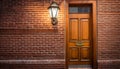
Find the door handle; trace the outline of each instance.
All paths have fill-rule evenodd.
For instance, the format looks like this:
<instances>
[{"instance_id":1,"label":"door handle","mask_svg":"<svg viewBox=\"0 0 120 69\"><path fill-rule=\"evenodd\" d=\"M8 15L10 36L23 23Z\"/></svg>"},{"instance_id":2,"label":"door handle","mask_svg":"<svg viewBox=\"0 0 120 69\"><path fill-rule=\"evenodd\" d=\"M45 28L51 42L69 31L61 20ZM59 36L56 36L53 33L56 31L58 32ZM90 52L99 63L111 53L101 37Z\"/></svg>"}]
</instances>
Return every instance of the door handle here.
<instances>
[{"instance_id":1,"label":"door handle","mask_svg":"<svg viewBox=\"0 0 120 69\"><path fill-rule=\"evenodd\" d=\"M76 46L82 46L85 45L81 42L76 42Z\"/></svg>"}]
</instances>

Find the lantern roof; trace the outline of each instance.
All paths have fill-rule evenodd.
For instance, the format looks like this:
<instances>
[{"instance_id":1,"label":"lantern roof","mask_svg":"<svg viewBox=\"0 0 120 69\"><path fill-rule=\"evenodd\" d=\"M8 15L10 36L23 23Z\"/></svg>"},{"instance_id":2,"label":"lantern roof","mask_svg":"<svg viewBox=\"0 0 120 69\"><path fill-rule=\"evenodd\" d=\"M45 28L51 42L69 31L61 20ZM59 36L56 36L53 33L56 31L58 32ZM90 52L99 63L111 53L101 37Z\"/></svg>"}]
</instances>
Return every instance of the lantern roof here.
<instances>
[{"instance_id":1,"label":"lantern roof","mask_svg":"<svg viewBox=\"0 0 120 69\"><path fill-rule=\"evenodd\" d=\"M58 4L57 3L53 1L49 7L48 6L48 10L50 8L56 8L60 9Z\"/></svg>"}]
</instances>

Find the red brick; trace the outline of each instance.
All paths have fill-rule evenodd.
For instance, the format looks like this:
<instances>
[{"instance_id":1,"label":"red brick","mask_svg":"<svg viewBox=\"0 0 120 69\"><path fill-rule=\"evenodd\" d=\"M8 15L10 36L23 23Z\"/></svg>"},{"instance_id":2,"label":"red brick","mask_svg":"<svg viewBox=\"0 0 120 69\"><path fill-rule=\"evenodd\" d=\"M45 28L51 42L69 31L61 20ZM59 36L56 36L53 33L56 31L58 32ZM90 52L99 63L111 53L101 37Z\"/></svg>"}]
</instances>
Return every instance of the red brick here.
<instances>
[{"instance_id":1,"label":"red brick","mask_svg":"<svg viewBox=\"0 0 120 69\"><path fill-rule=\"evenodd\" d=\"M54 26L51 23L51 19L49 15L48 8L50 4L49 2L51 1L47 0L1 0L0 3L0 42L0 60L13 60L11 59L18 60L28 60L26 59L33 60L40 60L47 59L46 63L53 59L65 59L64 57L65 51L64 53L65 48L65 44L64 39L65 41L64 34L65 36L64 29L65 24L64 21L64 6L62 1L62 4L60 6L61 8L59 12L58 20L58 24ZM63 69L65 65L64 66L65 61L64 63L60 65L56 64L51 64L50 62L47 66L45 65L39 65L41 66L35 65L34 67L34 63L31 67L31 65L7 65L9 66L5 69L13 68L11 69L26 69L26 67L29 69L56 69ZM3 68L0 68L1 69L4 69L4 65Z\"/></svg>"},{"instance_id":2,"label":"red brick","mask_svg":"<svg viewBox=\"0 0 120 69\"><path fill-rule=\"evenodd\" d=\"M118 69L120 68L119 63L120 65L120 61L118 61L120 59L120 35L119 37L120 33L120 22L119 24L120 20L120 12L119 14L120 10L119 11L120 7L120 1L118 0L98 0L98 69ZM113 61L116 60L117 60L117 61Z\"/></svg>"},{"instance_id":3,"label":"red brick","mask_svg":"<svg viewBox=\"0 0 120 69\"><path fill-rule=\"evenodd\" d=\"M26 59L32 60L37 59L35 60L49 59L63 59L64 61L65 51L65 20L64 5L63 1L60 6L60 10L58 18L58 25L52 26L51 21L48 10L49 2L51 1L47 0L1 0L0 3L0 60L13 60L11 59L18 60L28 60ZM118 0L97 0L97 19L98 37L98 50L97 54L98 60L98 69L118 69L120 68L119 63L120 65L120 61L112 61L115 60L119 60L120 58L120 32L120 5L120 1ZM17 65L18 64L0 64L0 69L24 69L26 68L31 69L35 68L36 69L63 69L65 65L65 61L63 64L55 64L41 65L43 64L37 65L30 65L24 64L26 65L21 64Z\"/></svg>"}]
</instances>

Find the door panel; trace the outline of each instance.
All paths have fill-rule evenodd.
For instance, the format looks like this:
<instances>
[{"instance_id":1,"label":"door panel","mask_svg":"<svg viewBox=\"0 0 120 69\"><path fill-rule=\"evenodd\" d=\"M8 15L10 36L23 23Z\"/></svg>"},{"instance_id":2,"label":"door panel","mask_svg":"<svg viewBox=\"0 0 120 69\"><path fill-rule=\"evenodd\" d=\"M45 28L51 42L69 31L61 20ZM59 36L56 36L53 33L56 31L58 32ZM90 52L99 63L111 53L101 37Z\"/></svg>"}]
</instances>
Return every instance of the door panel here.
<instances>
[{"instance_id":1,"label":"door panel","mask_svg":"<svg viewBox=\"0 0 120 69\"><path fill-rule=\"evenodd\" d=\"M89 47L81 47L81 61L90 61L90 51Z\"/></svg>"},{"instance_id":2,"label":"door panel","mask_svg":"<svg viewBox=\"0 0 120 69\"><path fill-rule=\"evenodd\" d=\"M69 50L70 54L69 53L70 56L70 61L79 61L79 48L77 47L70 47L70 52Z\"/></svg>"},{"instance_id":3,"label":"door panel","mask_svg":"<svg viewBox=\"0 0 120 69\"><path fill-rule=\"evenodd\" d=\"M84 40L88 40L89 38L89 20L87 19L82 19L80 20L81 24L81 32L82 36L81 39Z\"/></svg>"},{"instance_id":4,"label":"door panel","mask_svg":"<svg viewBox=\"0 0 120 69\"><path fill-rule=\"evenodd\" d=\"M78 40L78 19L70 19L70 29L69 27L70 31L70 41L74 41Z\"/></svg>"}]
</instances>

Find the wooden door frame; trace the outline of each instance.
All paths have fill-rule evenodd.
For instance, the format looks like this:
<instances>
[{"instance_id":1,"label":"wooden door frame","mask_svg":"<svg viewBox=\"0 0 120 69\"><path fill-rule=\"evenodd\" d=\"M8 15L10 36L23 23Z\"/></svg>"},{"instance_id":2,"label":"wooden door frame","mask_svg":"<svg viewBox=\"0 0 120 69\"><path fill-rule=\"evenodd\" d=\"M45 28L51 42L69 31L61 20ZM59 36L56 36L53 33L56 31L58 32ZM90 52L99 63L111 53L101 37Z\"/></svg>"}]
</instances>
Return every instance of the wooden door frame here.
<instances>
[{"instance_id":1,"label":"wooden door frame","mask_svg":"<svg viewBox=\"0 0 120 69\"><path fill-rule=\"evenodd\" d=\"M73 1L75 0L72 1L66 0L66 6L65 4L66 12L66 55L65 59L66 63L66 69L68 69L67 58L68 55L67 52L68 38L67 34L68 36L68 27L69 23L68 25L69 21L69 10L68 12L69 8L69 4L92 4L92 19L93 27L92 25L93 29L92 28L93 32L92 30L93 45L93 53L92 57L93 55L92 60L93 58L92 63L92 67L93 69L97 69L97 24L96 20L97 22L96 18L97 20L96 16L97 18L96 14L97 16L96 11L97 13L96 8L96 0L92 1L94 0L90 1L92 0L86 1Z\"/></svg>"}]
</instances>

